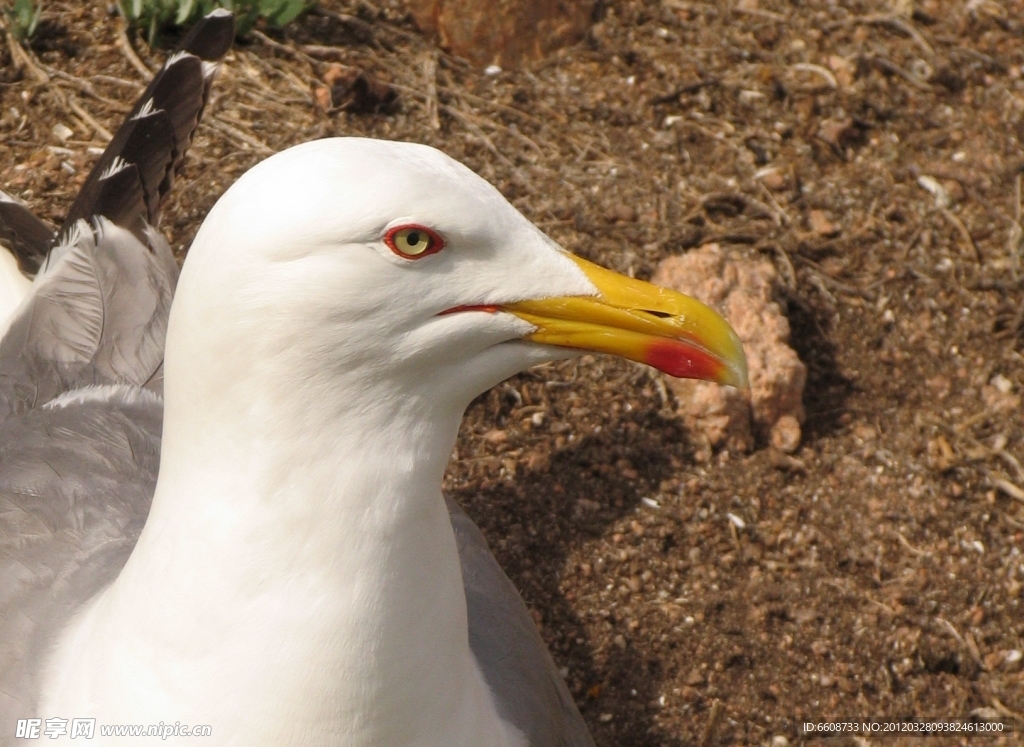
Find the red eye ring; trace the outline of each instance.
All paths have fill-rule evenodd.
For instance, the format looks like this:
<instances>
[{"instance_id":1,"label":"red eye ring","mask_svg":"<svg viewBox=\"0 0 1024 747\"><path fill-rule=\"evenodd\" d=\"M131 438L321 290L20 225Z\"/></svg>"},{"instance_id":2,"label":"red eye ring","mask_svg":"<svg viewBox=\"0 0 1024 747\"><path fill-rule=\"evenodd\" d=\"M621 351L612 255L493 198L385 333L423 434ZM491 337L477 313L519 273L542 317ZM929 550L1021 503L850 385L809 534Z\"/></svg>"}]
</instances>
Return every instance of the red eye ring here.
<instances>
[{"instance_id":1,"label":"red eye ring","mask_svg":"<svg viewBox=\"0 0 1024 747\"><path fill-rule=\"evenodd\" d=\"M409 224L395 227L389 230L384 237L384 241L394 253L405 259L416 260L441 251L445 245L444 240L433 230L417 224Z\"/></svg>"}]
</instances>

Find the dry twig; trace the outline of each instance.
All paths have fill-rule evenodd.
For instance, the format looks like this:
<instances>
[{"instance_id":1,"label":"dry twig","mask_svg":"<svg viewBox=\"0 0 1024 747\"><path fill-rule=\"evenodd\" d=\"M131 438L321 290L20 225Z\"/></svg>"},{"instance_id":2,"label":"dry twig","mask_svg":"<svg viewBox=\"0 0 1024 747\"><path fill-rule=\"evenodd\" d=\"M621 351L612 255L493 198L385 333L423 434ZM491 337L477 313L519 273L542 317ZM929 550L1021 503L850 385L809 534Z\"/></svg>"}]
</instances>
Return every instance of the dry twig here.
<instances>
[{"instance_id":1,"label":"dry twig","mask_svg":"<svg viewBox=\"0 0 1024 747\"><path fill-rule=\"evenodd\" d=\"M212 128L233 139L247 145L263 155L273 155L276 151L266 144L245 132L222 120L220 117L209 117L206 120Z\"/></svg>"},{"instance_id":2,"label":"dry twig","mask_svg":"<svg viewBox=\"0 0 1024 747\"><path fill-rule=\"evenodd\" d=\"M713 739L724 710L720 700L715 699L712 704L707 722L698 742L698 747L708 747L711 743Z\"/></svg>"},{"instance_id":3,"label":"dry twig","mask_svg":"<svg viewBox=\"0 0 1024 747\"><path fill-rule=\"evenodd\" d=\"M427 121L432 130L439 130L441 126L438 111L437 84L437 61L436 54L432 51L424 56L423 67L423 72L426 83L426 105Z\"/></svg>"},{"instance_id":4,"label":"dry twig","mask_svg":"<svg viewBox=\"0 0 1024 747\"><path fill-rule=\"evenodd\" d=\"M978 264L982 264L982 258L979 250L964 223L956 215L946 208L942 208L941 212L946 219L957 229L964 242L969 248Z\"/></svg>"},{"instance_id":5,"label":"dry twig","mask_svg":"<svg viewBox=\"0 0 1024 747\"><path fill-rule=\"evenodd\" d=\"M890 14L871 14L847 19L838 23L825 26L828 31L844 26L861 25L872 25L886 27L910 38L919 46L924 53L930 57L934 56L934 50L921 33L915 27L899 16Z\"/></svg>"},{"instance_id":6,"label":"dry twig","mask_svg":"<svg viewBox=\"0 0 1024 747\"><path fill-rule=\"evenodd\" d=\"M879 55L870 55L866 59L877 66L883 71L901 77L917 89L923 91L932 91L931 85L909 72L890 60Z\"/></svg>"},{"instance_id":7,"label":"dry twig","mask_svg":"<svg viewBox=\"0 0 1024 747\"><path fill-rule=\"evenodd\" d=\"M1016 712L1010 709L1006 706L996 697L992 696L991 700L994 708L1004 716L1011 718L1020 723L1024 723L1024 715Z\"/></svg>"},{"instance_id":8,"label":"dry twig","mask_svg":"<svg viewBox=\"0 0 1024 747\"><path fill-rule=\"evenodd\" d=\"M96 132L104 142L108 142L113 138L113 134L101 124L86 110L77 102L73 96L69 96L67 103L70 109Z\"/></svg>"},{"instance_id":9,"label":"dry twig","mask_svg":"<svg viewBox=\"0 0 1024 747\"><path fill-rule=\"evenodd\" d=\"M12 61L16 69L27 68L34 78L41 84L45 84L49 83L49 77L45 71L33 60L31 53L25 50L9 31L6 34Z\"/></svg>"},{"instance_id":10,"label":"dry twig","mask_svg":"<svg viewBox=\"0 0 1024 747\"><path fill-rule=\"evenodd\" d=\"M911 544L901 532L896 531L895 534L902 545L913 554L919 557L927 557L931 555L931 553L915 547Z\"/></svg>"},{"instance_id":11,"label":"dry twig","mask_svg":"<svg viewBox=\"0 0 1024 747\"><path fill-rule=\"evenodd\" d=\"M789 21L784 15L770 11L753 8L749 8L733 7L733 12L737 14L748 15L783 23Z\"/></svg>"},{"instance_id":12,"label":"dry twig","mask_svg":"<svg viewBox=\"0 0 1024 747\"><path fill-rule=\"evenodd\" d=\"M124 103L99 94L89 82L60 70L40 64L41 68L52 78L58 80L60 84L69 86L89 96L120 113L127 113L131 108ZM113 78L122 83L129 83L119 79ZM131 84L136 86L139 84Z\"/></svg>"},{"instance_id":13,"label":"dry twig","mask_svg":"<svg viewBox=\"0 0 1024 747\"><path fill-rule=\"evenodd\" d=\"M138 56L134 50L127 35L127 27L126 23L121 23L118 32L118 45L129 63L146 81L152 80L154 76L153 72L148 68Z\"/></svg>"},{"instance_id":14,"label":"dry twig","mask_svg":"<svg viewBox=\"0 0 1024 747\"><path fill-rule=\"evenodd\" d=\"M810 63L796 63L791 66L792 70L812 73L817 75L825 80L829 88L834 89L838 89L838 83L834 75L828 70L822 66Z\"/></svg>"},{"instance_id":15,"label":"dry twig","mask_svg":"<svg viewBox=\"0 0 1024 747\"><path fill-rule=\"evenodd\" d=\"M1023 489L1004 477L991 477L991 484L998 490L1002 492L1011 498L1024 504L1024 489Z\"/></svg>"}]
</instances>

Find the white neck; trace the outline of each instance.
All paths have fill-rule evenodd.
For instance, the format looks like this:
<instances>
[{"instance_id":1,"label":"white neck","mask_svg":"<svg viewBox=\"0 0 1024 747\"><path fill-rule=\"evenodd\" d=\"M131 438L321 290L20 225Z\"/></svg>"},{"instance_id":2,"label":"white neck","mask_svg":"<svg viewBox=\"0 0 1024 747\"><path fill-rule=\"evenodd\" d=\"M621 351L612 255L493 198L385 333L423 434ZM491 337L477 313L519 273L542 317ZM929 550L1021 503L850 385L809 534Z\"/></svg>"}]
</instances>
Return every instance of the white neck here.
<instances>
[{"instance_id":1,"label":"white neck","mask_svg":"<svg viewBox=\"0 0 1024 747\"><path fill-rule=\"evenodd\" d=\"M109 723L175 719L212 726L214 740L250 745L501 745L518 743L516 733L500 721L468 646L466 606L456 545L440 489L441 476L457 432L463 403L442 403L356 371L294 380L297 359L314 355L313 342L262 332L258 349L244 332L221 337L202 326L211 317L175 308L167 346L165 423L161 470L151 513L137 546L121 575L68 634L51 667L47 713L98 713ZM179 354L178 340L190 337L189 360Z\"/></svg>"}]
</instances>

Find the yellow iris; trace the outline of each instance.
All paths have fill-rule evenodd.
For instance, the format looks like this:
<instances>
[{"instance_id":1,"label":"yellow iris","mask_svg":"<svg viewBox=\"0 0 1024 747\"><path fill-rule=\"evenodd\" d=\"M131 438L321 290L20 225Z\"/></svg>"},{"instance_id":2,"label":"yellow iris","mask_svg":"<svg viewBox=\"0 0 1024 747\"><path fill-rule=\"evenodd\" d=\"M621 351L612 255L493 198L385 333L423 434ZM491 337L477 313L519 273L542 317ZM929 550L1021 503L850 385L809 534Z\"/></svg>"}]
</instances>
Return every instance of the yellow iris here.
<instances>
[{"instance_id":1,"label":"yellow iris","mask_svg":"<svg viewBox=\"0 0 1024 747\"><path fill-rule=\"evenodd\" d=\"M422 229L414 228L405 228L395 232L392 236L392 240L396 249L403 254L410 256L418 256L426 252L431 249L434 243L433 237L428 233Z\"/></svg>"}]
</instances>

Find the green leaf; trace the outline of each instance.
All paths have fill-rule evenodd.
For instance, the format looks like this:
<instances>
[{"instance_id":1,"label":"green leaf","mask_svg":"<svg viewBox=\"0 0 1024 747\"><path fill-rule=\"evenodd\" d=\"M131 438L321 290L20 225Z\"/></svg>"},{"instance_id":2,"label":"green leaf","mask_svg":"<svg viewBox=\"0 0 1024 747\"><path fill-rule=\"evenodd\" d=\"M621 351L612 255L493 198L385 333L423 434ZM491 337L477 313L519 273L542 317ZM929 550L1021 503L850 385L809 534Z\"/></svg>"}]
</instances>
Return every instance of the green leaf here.
<instances>
[{"instance_id":1,"label":"green leaf","mask_svg":"<svg viewBox=\"0 0 1024 747\"><path fill-rule=\"evenodd\" d=\"M19 41L26 40L34 34L41 14L42 6L35 6L33 0L15 0L11 8L5 8L3 12L9 19L12 34Z\"/></svg>"},{"instance_id":2,"label":"green leaf","mask_svg":"<svg viewBox=\"0 0 1024 747\"><path fill-rule=\"evenodd\" d=\"M30 21L27 32L27 37L31 38L34 34L36 30L42 9L41 3L35 10Z\"/></svg>"},{"instance_id":3,"label":"green leaf","mask_svg":"<svg viewBox=\"0 0 1024 747\"><path fill-rule=\"evenodd\" d=\"M261 17L274 26L282 26L292 21L304 12L316 5L316 0L115 0L125 18L136 28L144 29L151 45L155 44L161 31L169 26L183 26L208 13L215 8L222 7L234 12L236 17L236 34L246 35ZM13 0L17 9L23 6L32 7L33 0ZM20 27L25 24L12 24Z\"/></svg>"},{"instance_id":4,"label":"green leaf","mask_svg":"<svg viewBox=\"0 0 1024 747\"><path fill-rule=\"evenodd\" d=\"M300 15L307 7L305 0L285 0L275 17L271 20L278 25L282 26L290 22Z\"/></svg>"},{"instance_id":5,"label":"green leaf","mask_svg":"<svg viewBox=\"0 0 1024 747\"><path fill-rule=\"evenodd\" d=\"M179 4L178 11L175 17L175 25L183 25L190 17L194 8L194 0L180 0Z\"/></svg>"}]
</instances>

